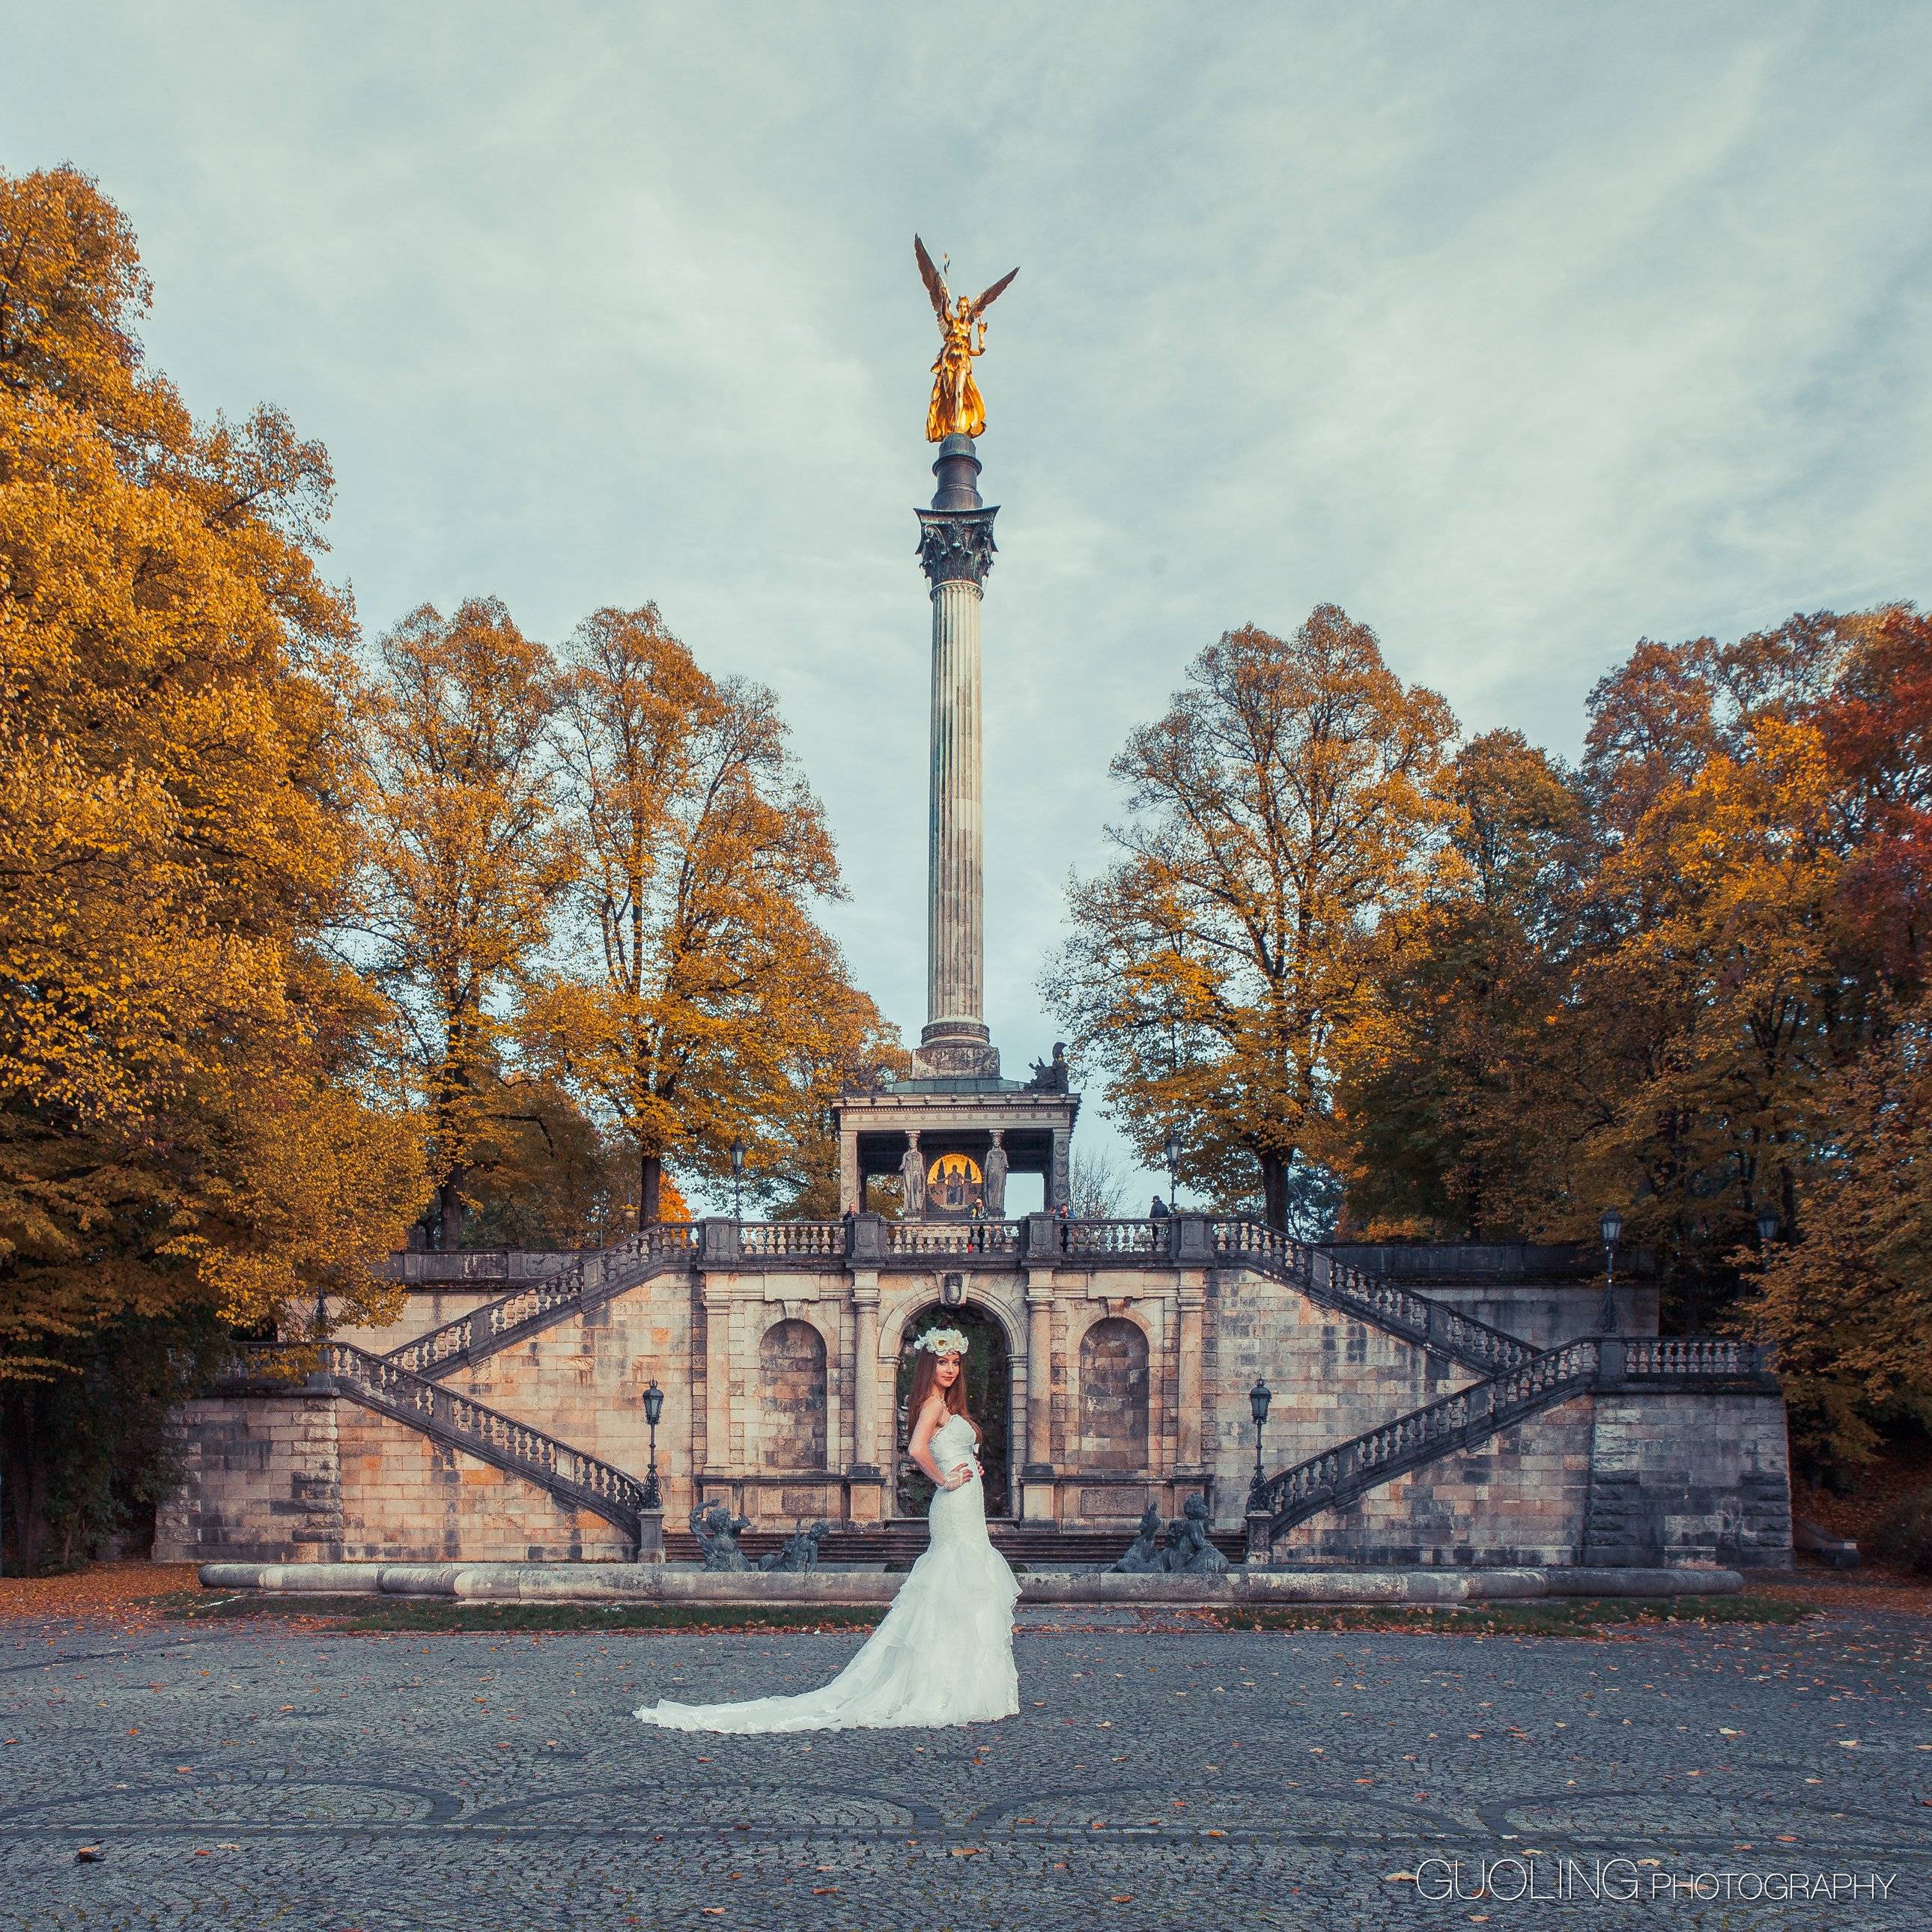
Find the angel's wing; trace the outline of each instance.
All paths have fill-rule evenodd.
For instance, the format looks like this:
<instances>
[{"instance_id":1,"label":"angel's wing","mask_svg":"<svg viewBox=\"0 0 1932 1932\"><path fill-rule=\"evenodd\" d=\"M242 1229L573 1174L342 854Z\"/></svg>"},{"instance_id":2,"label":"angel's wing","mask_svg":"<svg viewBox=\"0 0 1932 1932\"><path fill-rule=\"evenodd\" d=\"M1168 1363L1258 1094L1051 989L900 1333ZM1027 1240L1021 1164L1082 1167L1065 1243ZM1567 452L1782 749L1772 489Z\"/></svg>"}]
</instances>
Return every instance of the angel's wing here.
<instances>
[{"instance_id":1,"label":"angel's wing","mask_svg":"<svg viewBox=\"0 0 1932 1932\"><path fill-rule=\"evenodd\" d=\"M944 322L948 317L950 298L947 285L916 233L915 250L919 269L938 317Z\"/></svg>"},{"instance_id":2,"label":"angel's wing","mask_svg":"<svg viewBox=\"0 0 1932 1932\"><path fill-rule=\"evenodd\" d=\"M985 310L1012 282L1018 272L1016 267L992 286L977 298L972 305L972 311L975 316L982 314Z\"/></svg>"}]
</instances>

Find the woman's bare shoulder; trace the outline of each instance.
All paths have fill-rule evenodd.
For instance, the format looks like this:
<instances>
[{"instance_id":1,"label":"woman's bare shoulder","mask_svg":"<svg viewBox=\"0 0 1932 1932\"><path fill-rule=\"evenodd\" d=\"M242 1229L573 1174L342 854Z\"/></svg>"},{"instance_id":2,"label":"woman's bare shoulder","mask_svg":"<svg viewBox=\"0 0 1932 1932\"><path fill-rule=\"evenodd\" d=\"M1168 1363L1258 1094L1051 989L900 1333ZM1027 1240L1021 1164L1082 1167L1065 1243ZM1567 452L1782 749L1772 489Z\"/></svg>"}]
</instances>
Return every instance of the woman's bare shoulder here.
<instances>
[{"instance_id":1,"label":"woman's bare shoulder","mask_svg":"<svg viewBox=\"0 0 1932 1932\"><path fill-rule=\"evenodd\" d=\"M922 1424L935 1421L941 1418L948 1412L949 1406L943 1394L936 1391L928 1396L920 1412L919 1421Z\"/></svg>"}]
</instances>

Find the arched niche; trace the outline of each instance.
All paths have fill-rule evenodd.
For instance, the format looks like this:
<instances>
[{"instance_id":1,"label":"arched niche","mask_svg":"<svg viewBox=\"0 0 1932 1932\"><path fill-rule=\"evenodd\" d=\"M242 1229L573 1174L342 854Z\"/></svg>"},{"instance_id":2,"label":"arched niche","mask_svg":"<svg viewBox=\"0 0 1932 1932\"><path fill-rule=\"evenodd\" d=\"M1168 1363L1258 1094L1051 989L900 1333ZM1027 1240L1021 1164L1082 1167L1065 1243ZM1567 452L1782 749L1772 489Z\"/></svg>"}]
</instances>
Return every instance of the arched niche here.
<instances>
[{"instance_id":1,"label":"arched niche","mask_svg":"<svg viewBox=\"0 0 1932 1932\"><path fill-rule=\"evenodd\" d=\"M1094 1472L1140 1472L1148 1466L1150 1375L1148 1339L1137 1323L1120 1317L1109 1317L1093 1323L1081 1341L1079 1360L1081 1468Z\"/></svg>"},{"instance_id":2,"label":"arched niche","mask_svg":"<svg viewBox=\"0 0 1932 1932\"><path fill-rule=\"evenodd\" d=\"M896 1508L903 1516L924 1516L929 1503L932 1485L905 1454L911 1418L906 1413L915 1360L914 1343L930 1327L954 1327L966 1333L970 1343L966 1364L969 1408L982 1431L980 1456L984 1473L986 1509L989 1517L1002 1517L1011 1513L1010 1454L1012 1370L1004 1324L994 1312L972 1303L949 1307L934 1302L914 1310L902 1325L894 1399L896 1458Z\"/></svg>"},{"instance_id":3,"label":"arched niche","mask_svg":"<svg viewBox=\"0 0 1932 1932\"><path fill-rule=\"evenodd\" d=\"M759 1410L764 1420L763 1465L766 1469L790 1472L818 1471L827 1468L827 1410L826 1357L824 1342L816 1328L802 1319L785 1319L774 1324L762 1336L759 1347L760 1380Z\"/></svg>"}]
</instances>

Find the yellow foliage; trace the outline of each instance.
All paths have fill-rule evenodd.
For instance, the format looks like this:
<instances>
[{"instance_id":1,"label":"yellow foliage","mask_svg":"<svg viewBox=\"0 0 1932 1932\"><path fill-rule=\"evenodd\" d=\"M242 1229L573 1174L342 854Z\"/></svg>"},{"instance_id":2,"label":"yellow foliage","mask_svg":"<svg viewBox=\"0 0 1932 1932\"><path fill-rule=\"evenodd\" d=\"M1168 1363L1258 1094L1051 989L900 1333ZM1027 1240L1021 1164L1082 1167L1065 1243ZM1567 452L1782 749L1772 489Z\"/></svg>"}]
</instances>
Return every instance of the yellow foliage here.
<instances>
[{"instance_id":1,"label":"yellow foliage","mask_svg":"<svg viewBox=\"0 0 1932 1932\"><path fill-rule=\"evenodd\" d=\"M418 1175L392 1114L352 1082L355 1033L370 1017L362 994L306 958L344 880L353 836L338 805L350 610L316 574L314 527L330 487L326 458L268 409L242 426L197 430L165 382L142 374L130 325L146 292L127 225L84 176L63 170L0 183L0 1373L43 1372L58 1344L126 1308L152 1312L200 1297L245 1320L272 1312L310 1265L327 1269L346 1294L374 1294L366 1263L400 1232ZM343 1168L328 1202L310 1171L327 1162Z\"/></svg>"},{"instance_id":2,"label":"yellow foliage","mask_svg":"<svg viewBox=\"0 0 1932 1932\"><path fill-rule=\"evenodd\" d=\"M1280 1222L1292 1164L1334 1157L1328 1116L1335 1039L1358 1013L1375 927L1418 896L1426 878L1432 831L1451 817L1434 784L1455 721L1435 692L1403 687L1384 664L1374 633L1324 604L1286 640L1248 626L1204 649L1167 715L1133 733L1112 769L1128 792L1132 817L1109 833L1123 856L1070 895L1074 936L1053 962L1046 985L1082 1055L1105 1070L1109 1102L1151 1166L1171 1126L1183 1134L1183 1176L1225 1202L1250 1197L1258 1179L1269 1217Z\"/></svg>"},{"instance_id":3,"label":"yellow foliage","mask_svg":"<svg viewBox=\"0 0 1932 1932\"><path fill-rule=\"evenodd\" d=\"M819 806L791 763L774 695L763 686L710 679L650 607L598 611L575 634L560 711L561 754L584 858L568 970L552 977L530 1015L553 1064L610 1115L639 1154L643 1216L663 1219L664 1163L722 1187L730 1178L729 1147L740 1142L752 1199L828 1193L824 1211L838 1211L824 1114L848 1071L880 1044L884 1030L871 1000L851 986L837 946L812 916L814 902L842 897L836 854Z\"/></svg>"}]
</instances>

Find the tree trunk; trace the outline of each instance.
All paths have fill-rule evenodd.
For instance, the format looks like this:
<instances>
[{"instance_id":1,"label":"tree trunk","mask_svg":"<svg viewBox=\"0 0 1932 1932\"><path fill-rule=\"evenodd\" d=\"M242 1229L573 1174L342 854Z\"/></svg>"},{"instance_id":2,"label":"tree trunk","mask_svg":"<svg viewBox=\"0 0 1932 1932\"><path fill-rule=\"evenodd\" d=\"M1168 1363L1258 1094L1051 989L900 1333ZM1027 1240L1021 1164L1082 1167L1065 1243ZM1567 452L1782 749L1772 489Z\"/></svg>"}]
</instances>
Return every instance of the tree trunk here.
<instances>
[{"instance_id":1,"label":"tree trunk","mask_svg":"<svg viewBox=\"0 0 1932 1932\"><path fill-rule=\"evenodd\" d=\"M453 1252L460 1246L466 1210L461 1192L462 1170L453 1171L437 1188L438 1245L442 1252Z\"/></svg>"},{"instance_id":2,"label":"tree trunk","mask_svg":"<svg viewBox=\"0 0 1932 1932\"><path fill-rule=\"evenodd\" d=\"M35 1574L45 1554L50 1531L44 1509L48 1472L46 1456L38 1452L41 1418L32 1385L10 1390L0 1404L8 1448L4 1460L4 1502L14 1526L14 1574L26 1576Z\"/></svg>"},{"instance_id":3,"label":"tree trunk","mask_svg":"<svg viewBox=\"0 0 1932 1932\"><path fill-rule=\"evenodd\" d=\"M1259 1155L1263 1190L1264 1219L1269 1227L1286 1228L1288 1164L1280 1155L1264 1151Z\"/></svg>"},{"instance_id":4,"label":"tree trunk","mask_svg":"<svg viewBox=\"0 0 1932 1932\"><path fill-rule=\"evenodd\" d=\"M640 1227L656 1224L660 1219L660 1208L662 1162L660 1156L646 1153L640 1156L639 1224Z\"/></svg>"}]
</instances>

